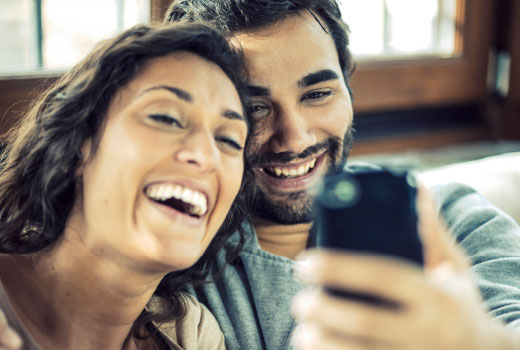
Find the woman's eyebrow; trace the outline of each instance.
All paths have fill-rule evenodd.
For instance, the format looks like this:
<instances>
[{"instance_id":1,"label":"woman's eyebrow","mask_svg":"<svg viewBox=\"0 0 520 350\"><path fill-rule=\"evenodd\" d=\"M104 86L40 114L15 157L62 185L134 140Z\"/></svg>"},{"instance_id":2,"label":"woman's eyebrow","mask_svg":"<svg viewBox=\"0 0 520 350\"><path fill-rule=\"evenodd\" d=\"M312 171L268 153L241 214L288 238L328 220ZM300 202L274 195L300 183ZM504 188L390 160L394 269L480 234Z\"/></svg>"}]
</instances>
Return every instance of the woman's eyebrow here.
<instances>
[{"instance_id":1,"label":"woman's eyebrow","mask_svg":"<svg viewBox=\"0 0 520 350\"><path fill-rule=\"evenodd\" d=\"M168 91L172 93L178 97L179 98L187 102L192 102L193 100L192 95L188 92L179 88L171 86L163 85L158 85L160 86L155 86L147 89L143 91L140 95L153 90L163 89Z\"/></svg>"},{"instance_id":2,"label":"woman's eyebrow","mask_svg":"<svg viewBox=\"0 0 520 350\"><path fill-rule=\"evenodd\" d=\"M226 109L222 115L224 117L233 120L237 120L244 121L245 123L245 118L240 114L232 110L228 110L230 109L227 110Z\"/></svg>"}]
</instances>

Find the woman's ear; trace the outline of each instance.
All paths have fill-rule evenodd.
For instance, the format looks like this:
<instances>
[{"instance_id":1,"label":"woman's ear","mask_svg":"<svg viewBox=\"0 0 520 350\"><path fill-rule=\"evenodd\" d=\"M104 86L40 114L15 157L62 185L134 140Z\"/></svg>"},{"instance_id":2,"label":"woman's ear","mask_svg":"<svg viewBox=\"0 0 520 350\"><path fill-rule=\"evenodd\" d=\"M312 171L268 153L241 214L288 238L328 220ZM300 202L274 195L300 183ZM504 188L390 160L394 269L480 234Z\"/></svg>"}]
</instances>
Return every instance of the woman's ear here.
<instances>
[{"instance_id":1,"label":"woman's ear","mask_svg":"<svg viewBox=\"0 0 520 350\"><path fill-rule=\"evenodd\" d=\"M83 144L80 150L81 154L80 155L79 163L75 171L75 176L78 177L82 177L85 166L89 160L91 154L92 148L92 141L91 139L87 139Z\"/></svg>"}]
</instances>

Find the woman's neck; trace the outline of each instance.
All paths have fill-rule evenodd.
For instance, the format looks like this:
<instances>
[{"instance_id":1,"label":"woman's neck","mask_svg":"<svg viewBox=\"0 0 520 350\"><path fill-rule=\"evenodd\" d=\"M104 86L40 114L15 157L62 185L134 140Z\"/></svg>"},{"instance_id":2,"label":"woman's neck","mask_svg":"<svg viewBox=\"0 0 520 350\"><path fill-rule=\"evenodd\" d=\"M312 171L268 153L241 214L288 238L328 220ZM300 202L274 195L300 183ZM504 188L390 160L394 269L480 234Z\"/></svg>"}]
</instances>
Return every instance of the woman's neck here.
<instances>
[{"instance_id":1,"label":"woman's neck","mask_svg":"<svg viewBox=\"0 0 520 350\"><path fill-rule=\"evenodd\" d=\"M2 256L0 266L0 278L20 319L34 339L44 348L103 349L121 349L128 336L134 322L146 305L164 274L154 274L129 268L125 262L119 262L105 256L96 254L84 245L68 241L64 237L51 248L28 256Z\"/></svg>"},{"instance_id":2,"label":"woman's neck","mask_svg":"<svg viewBox=\"0 0 520 350\"><path fill-rule=\"evenodd\" d=\"M289 225L278 224L265 220L257 219L254 223L255 230L258 238L259 244L261 248L271 253L293 259L306 248L307 242L312 224L308 223Z\"/></svg>"}]
</instances>

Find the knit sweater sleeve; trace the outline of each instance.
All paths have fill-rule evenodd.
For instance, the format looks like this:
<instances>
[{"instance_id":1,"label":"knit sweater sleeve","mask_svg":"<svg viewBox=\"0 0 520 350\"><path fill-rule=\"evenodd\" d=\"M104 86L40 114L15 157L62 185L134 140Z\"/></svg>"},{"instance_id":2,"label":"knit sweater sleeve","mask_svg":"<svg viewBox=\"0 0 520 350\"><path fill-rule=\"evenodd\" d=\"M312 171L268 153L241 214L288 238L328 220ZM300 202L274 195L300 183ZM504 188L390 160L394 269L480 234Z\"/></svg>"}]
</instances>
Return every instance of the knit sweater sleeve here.
<instances>
[{"instance_id":1,"label":"knit sweater sleeve","mask_svg":"<svg viewBox=\"0 0 520 350\"><path fill-rule=\"evenodd\" d=\"M508 328L516 331L520 330L520 228L514 220L491 204L481 195L469 187L460 184L438 185L432 192L437 196L440 210L449 229L470 259L475 277L483 299L492 316L506 324Z\"/></svg>"}]
</instances>

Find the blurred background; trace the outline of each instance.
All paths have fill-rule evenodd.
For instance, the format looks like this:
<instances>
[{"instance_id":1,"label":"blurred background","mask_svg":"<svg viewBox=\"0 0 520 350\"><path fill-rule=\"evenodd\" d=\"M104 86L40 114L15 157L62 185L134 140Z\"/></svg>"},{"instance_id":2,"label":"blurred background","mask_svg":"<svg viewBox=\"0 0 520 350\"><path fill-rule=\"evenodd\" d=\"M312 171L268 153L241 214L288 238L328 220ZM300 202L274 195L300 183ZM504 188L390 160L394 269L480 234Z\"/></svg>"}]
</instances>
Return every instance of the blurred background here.
<instances>
[{"instance_id":1,"label":"blurred background","mask_svg":"<svg viewBox=\"0 0 520 350\"><path fill-rule=\"evenodd\" d=\"M351 80L354 96L356 140L352 153L354 159L425 169L520 150L520 0L342 0L341 5L342 13L351 30L351 49L358 64ZM97 41L108 37L136 23L161 20L171 0L0 0L0 133L5 132L24 112L33 99L90 50Z\"/></svg>"}]
</instances>

